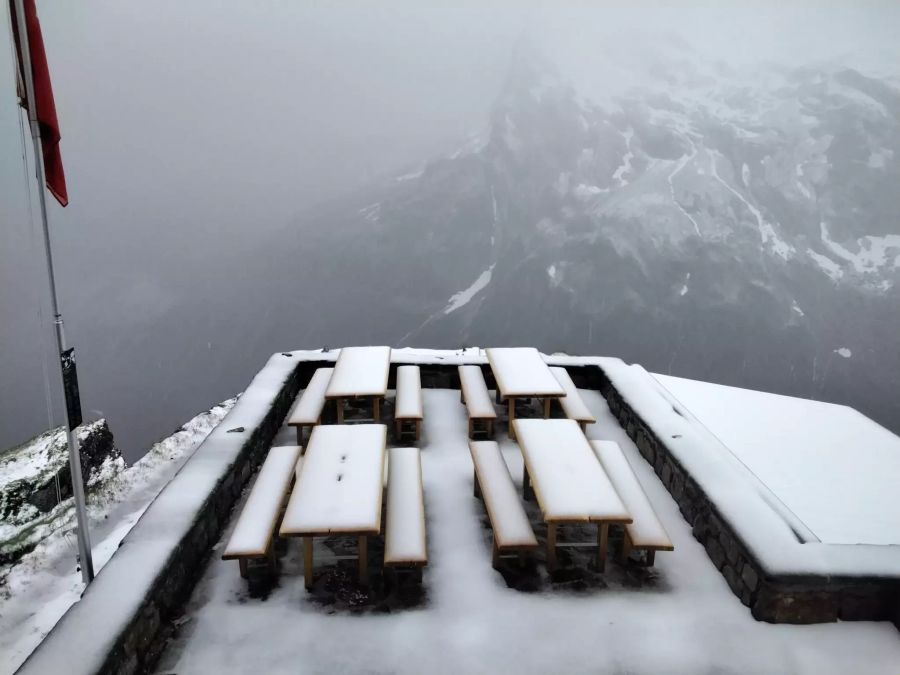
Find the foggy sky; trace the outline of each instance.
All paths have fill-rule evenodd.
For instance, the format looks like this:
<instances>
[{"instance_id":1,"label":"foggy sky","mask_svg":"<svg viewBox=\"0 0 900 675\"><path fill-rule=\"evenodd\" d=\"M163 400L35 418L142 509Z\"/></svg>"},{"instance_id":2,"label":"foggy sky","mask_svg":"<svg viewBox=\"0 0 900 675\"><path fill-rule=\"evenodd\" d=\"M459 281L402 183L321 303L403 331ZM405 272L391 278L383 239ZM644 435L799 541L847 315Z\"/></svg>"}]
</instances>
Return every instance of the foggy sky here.
<instances>
[{"instance_id":1,"label":"foggy sky","mask_svg":"<svg viewBox=\"0 0 900 675\"><path fill-rule=\"evenodd\" d=\"M131 457L195 413L238 391L267 354L253 354L210 386L180 380L159 332L209 344L210 362L215 363L215 344L240 337L186 332L164 325L174 308L203 301L192 284L173 289L165 280L186 269L199 279L226 254L233 255L265 232L278 231L311 205L349 191L374 177L414 166L483 129L506 70L513 45L523 35L543 46L573 80L598 92L628 85L627 66L652 48L660 31L678 34L691 49L739 66L763 60L794 64L827 59L897 75L900 2L781 2L603 3L468 2L422 8L421 3L147 2L38 0L56 97L71 204L65 211L50 201L61 300L71 342L77 347L85 418L109 415L114 434ZM48 312L39 242L29 223L8 31L0 30L0 341L0 448L19 442L47 426L41 369L39 311ZM141 368L129 373L108 372L105 351L158 350L137 360ZM148 362L156 371L140 410L126 392L146 387ZM55 379L51 331L45 325L44 343ZM230 293L239 304L242 269L236 269ZM608 57L610 45L622 45L615 58ZM278 344L276 350L317 346ZM53 421L63 421L58 400ZM595 45L607 47L601 61Z\"/></svg>"}]
</instances>

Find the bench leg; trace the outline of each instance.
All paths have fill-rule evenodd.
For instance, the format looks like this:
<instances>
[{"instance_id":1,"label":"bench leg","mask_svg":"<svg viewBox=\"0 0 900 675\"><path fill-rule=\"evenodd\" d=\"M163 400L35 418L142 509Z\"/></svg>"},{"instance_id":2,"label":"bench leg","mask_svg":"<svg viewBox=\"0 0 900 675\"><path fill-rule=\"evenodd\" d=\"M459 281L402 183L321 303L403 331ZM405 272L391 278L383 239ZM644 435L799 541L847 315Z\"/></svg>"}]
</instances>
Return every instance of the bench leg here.
<instances>
[{"instance_id":1,"label":"bench leg","mask_svg":"<svg viewBox=\"0 0 900 675\"><path fill-rule=\"evenodd\" d=\"M248 577L248 560L245 558L239 558L238 563L239 561L239 566L240 576L245 579Z\"/></svg>"},{"instance_id":2,"label":"bench leg","mask_svg":"<svg viewBox=\"0 0 900 675\"><path fill-rule=\"evenodd\" d=\"M368 568L367 545L367 535L360 535L358 540L359 568L359 581L361 585L368 585Z\"/></svg>"},{"instance_id":3,"label":"bench leg","mask_svg":"<svg viewBox=\"0 0 900 675\"><path fill-rule=\"evenodd\" d=\"M651 567L654 565L655 559L655 550L651 549L651 550L646 551L646 566Z\"/></svg>"},{"instance_id":4,"label":"bench leg","mask_svg":"<svg viewBox=\"0 0 900 675\"><path fill-rule=\"evenodd\" d=\"M620 553L619 562L624 565L626 564L630 554L632 546L630 538L626 530L624 536Z\"/></svg>"},{"instance_id":5,"label":"bench leg","mask_svg":"<svg viewBox=\"0 0 900 675\"><path fill-rule=\"evenodd\" d=\"M395 420L395 437L398 441L401 437L402 431L402 422L399 420Z\"/></svg>"},{"instance_id":6,"label":"bench leg","mask_svg":"<svg viewBox=\"0 0 900 675\"><path fill-rule=\"evenodd\" d=\"M546 420L550 417L552 398L545 398L543 401L543 415Z\"/></svg>"},{"instance_id":7,"label":"bench leg","mask_svg":"<svg viewBox=\"0 0 900 675\"><path fill-rule=\"evenodd\" d=\"M488 420L487 423L487 433L488 437L492 438L494 437L493 420Z\"/></svg>"},{"instance_id":8,"label":"bench leg","mask_svg":"<svg viewBox=\"0 0 900 675\"><path fill-rule=\"evenodd\" d=\"M373 418L375 423L380 423L380 398L377 396L373 398Z\"/></svg>"},{"instance_id":9,"label":"bench leg","mask_svg":"<svg viewBox=\"0 0 900 675\"><path fill-rule=\"evenodd\" d=\"M297 445L302 447L303 443L302 442L303 433L303 429L302 425L298 425L296 428L297 436Z\"/></svg>"},{"instance_id":10,"label":"bench leg","mask_svg":"<svg viewBox=\"0 0 900 675\"><path fill-rule=\"evenodd\" d=\"M501 393L498 387L495 391L495 400L498 405L503 403L502 402Z\"/></svg>"},{"instance_id":11,"label":"bench leg","mask_svg":"<svg viewBox=\"0 0 900 675\"><path fill-rule=\"evenodd\" d=\"M608 532L609 524L604 522L598 525L598 556L597 561L598 567L598 571L603 572L605 569L605 565L608 541Z\"/></svg>"},{"instance_id":12,"label":"bench leg","mask_svg":"<svg viewBox=\"0 0 900 675\"><path fill-rule=\"evenodd\" d=\"M515 431L514 427L515 413L515 398L509 398L508 401L508 435L511 440L515 440Z\"/></svg>"},{"instance_id":13,"label":"bench leg","mask_svg":"<svg viewBox=\"0 0 900 675\"><path fill-rule=\"evenodd\" d=\"M303 543L304 565L304 576L305 586L307 590L311 589L313 580L313 536L303 536Z\"/></svg>"},{"instance_id":14,"label":"bench leg","mask_svg":"<svg viewBox=\"0 0 900 675\"><path fill-rule=\"evenodd\" d=\"M336 410L336 416L337 424L342 424L344 420L343 399L339 398L335 398Z\"/></svg>"},{"instance_id":15,"label":"bench leg","mask_svg":"<svg viewBox=\"0 0 900 675\"><path fill-rule=\"evenodd\" d=\"M552 522L547 523L547 570L553 572L557 566L556 551L557 529L557 524Z\"/></svg>"}]
</instances>

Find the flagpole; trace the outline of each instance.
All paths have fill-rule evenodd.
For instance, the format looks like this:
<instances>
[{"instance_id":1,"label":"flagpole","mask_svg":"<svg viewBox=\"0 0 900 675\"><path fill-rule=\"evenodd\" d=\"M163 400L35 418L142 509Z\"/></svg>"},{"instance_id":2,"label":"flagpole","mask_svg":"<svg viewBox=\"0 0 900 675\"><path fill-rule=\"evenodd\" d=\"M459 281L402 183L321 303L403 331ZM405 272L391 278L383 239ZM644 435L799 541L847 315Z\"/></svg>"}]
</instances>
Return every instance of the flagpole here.
<instances>
[{"instance_id":1,"label":"flagpole","mask_svg":"<svg viewBox=\"0 0 900 675\"><path fill-rule=\"evenodd\" d=\"M44 168L41 147L40 125L37 118L37 109L24 5L23 0L14 0L23 67L27 100L27 108L34 149L35 174L38 182L39 209L41 215L43 238L51 301L51 309L54 320L61 375L64 379L62 355L66 350L66 343L63 319L59 307L46 205ZM78 443L71 421L71 412L66 405L66 430L70 469L77 522L77 536L82 579L86 585L92 582L94 575L83 479Z\"/></svg>"}]
</instances>

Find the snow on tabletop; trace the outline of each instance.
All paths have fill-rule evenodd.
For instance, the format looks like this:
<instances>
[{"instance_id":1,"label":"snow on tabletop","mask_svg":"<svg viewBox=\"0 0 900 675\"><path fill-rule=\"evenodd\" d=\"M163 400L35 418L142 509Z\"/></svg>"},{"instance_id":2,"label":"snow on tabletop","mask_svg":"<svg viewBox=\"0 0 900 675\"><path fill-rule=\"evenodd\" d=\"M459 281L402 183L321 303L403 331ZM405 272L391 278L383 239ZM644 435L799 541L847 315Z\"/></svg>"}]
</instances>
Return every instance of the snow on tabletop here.
<instances>
[{"instance_id":1,"label":"snow on tabletop","mask_svg":"<svg viewBox=\"0 0 900 675\"><path fill-rule=\"evenodd\" d=\"M632 517L634 522L626 526L634 547L655 547L666 548L672 545L669 536L657 517L654 509L624 454L616 442L593 440L591 445L613 485Z\"/></svg>"},{"instance_id":2,"label":"snow on tabletop","mask_svg":"<svg viewBox=\"0 0 900 675\"><path fill-rule=\"evenodd\" d=\"M297 358L279 353L272 356L251 382L243 394L222 422L212 430L190 459L158 495L124 539L113 557L87 589L80 601L71 608L18 672L26 673L68 672L98 672L121 632L137 613L146 595L153 587L174 551L189 531L212 490L233 467L243 445L267 415L273 402L297 366ZM228 432L239 427L245 428L242 432Z\"/></svg>"},{"instance_id":3,"label":"snow on tabletop","mask_svg":"<svg viewBox=\"0 0 900 675\"><path fill-rule=\"evenodd\" d=\"M421 454L428 526L429 564L423 570L427 601L413 609L395 609L389 613L334 610L303 591L302 546L292 539L283 558L279 582L265 598L252 597L231 563L213 556L185 610L186 629L175 632L158 666L158 672L183 674L244 672L385 673L400 675L515 672L520 674L628 672L634 675L695 675L702 673L789 675L897 675L900 652L897 630L888 622L841 622L803 626L757 622L736 597L692 533L673 500L609 410L602 395L592 390L580 393L599 422L588 427L589 437L619 442L677 548L674 554L658 556L653 571L659 582L637 589L629 586L617 564L608 561L605 588L573 592L564 587L525 593L508 587L501 573L491 568L490 532L484 521L484 507L472 494L472 464L468 448L466 415L457 390L424 389L426 445ZM517 485L523 467L518 446L503 438L499 445ZM542 575L542 554L534 555Z\"/></svg>"},{"instance_id":4,"label":"snow on tabletop","mask_svg":"<svg viewBox=\"0 0 900 675\"><path fill-rule=\"evenodd\" d=\"M423 415L423 408L421 388L420 371L419 367L414 365L397 367L397 385L395 407L395 418L412 419L421 419Z\"/></svg>"},{"instance_id":5,"label":"snow on tabletop","mask_svg":"<svg viewBox=\"0 0 900 675\"><path fill-rule=\"evenodd\" d=\"M480 419L485 418L496 418L496 411L488 391L480 366L470 365L458 366L458 371L466 405L472 417Z\"/></svg>"},{"instance_id":6,"label":"snow on tabletop","mask_svg":"<svg viewBox=\"0 0 900 675\"><path fill-rule=\"evenodd\" d=\"M290 485L301 450L300 446L281 446L271 448L253 484L252 490L241 511L239 518L223 554L223 558L266 555L286 493Z\"/></svg>"},{"instance_id":7,"label":"snow on tabletop","mask_svg":"<svg viewBox=\"0 0 900 675\"><path fill-rule=\"evenodd\" d=\"M389 449L389 475L387 493L387 519L385 533L385 563L423 563L427 562L425 519L421 471L420 449L413 447L403 447Z\"/></svg>"},{"instance_id":8,"label":"snow on tabletop","mask_svg":"<svg viewBox=\"0 0 900 675\"><path fill-rule=\"evenodd\" d=\"M325 401L325 393L334 370L333 368L317 368L306 388L299 396L297 402L288 417L288 425L316 424L321 416Z\"/></svg>"},{"instance_id":9,"label":"snow on tabletop","mask_svg":"<svg viewBox=\"0 0 900 675\"><path fill-rule=\"evenodd\" d=\"M567 370L562 367L550 367L551 372L566 392L566 396L560 399L560 403L564 410L568 418L581 422L594 423L595 419L581 398Z\"/></svg>"},{"instance_id":10,"label":"snow on tabletop","mask_svg":"<svg viewBox=\"0 0 900 675\"><path fill-rule=\"evenodd\" d=\"M566 392L553 375L539 352L533 348L491 348L486 350L491 367L503 396L564 396Z\"/></svg>"},{"instance_id":11,"label":"snow on tabletop","mask_svg":"<svg viewBox=\"0 0 900 675\"><path fill-rule=\"evenodd\" d=\"M360 424L356 425L321 425L314 428L308 443L300 476L292 492L280 529L282 536L344 532L379 532L380 526L386 434L386 426L378 424Z\"/></svg>"},{"instance_id":12,"label":"snow on tabletop","mask_svg":"<svg viewBox=\"0 0 900 675\"><path fill-rule=\"evenodd\" d=\"M390 347L366 346L368 347L346 347L341 350L326 392L327 398L382 395L386 394L391 352Z\"/></svg>"},{"instance_id":13,"label":"snow on tabletop","mask_svg":"<svg viewBox=\"0 0 900 675\"><path fill-rule=\"evenodd\" d=\"M631 522L631 517L607 477L576 421L565 419L516 419L514 423L517 437L546 522L555 521L608 521Z\"/></svg>"},{"instance_id":14,"label":"snow on tabletop","mask_svg":"<svg viewBox=\"0 0 900 675\"><path fill-rule=\"evenodd\" d=\"M499 444L494 441L470 441L469 446L485 505L488 512L496 541L500 547L529 546L538 546L537 541L507 466L500 452Z\"/></svg>"},{"instance_id":15,"label":"snow on tabletop","mask_svg":"<svg viewBox=\"0 0 900 675\"><path fill-rule=\"evenodd\" d=\"M894 576L900 568L900 548L896 545L838 545L800 540L806 528L752 473L725 445L691 414L689 410L640 365L628 365L617 359L596 359L598 364L625 401L646 423L657 438L663 439L673 456L716 506L719 513L738 533L766 573L783 575L808 574L858 576ZM863 463L861 467L874 473L878 470ZM805 425L803 420L797 420L797 425L810 426L818 421Z\"/></svg>"},{"instance_id":16,"label":"snow on tabletop","mask_svg":"<svg viewBox=\"0 0 900 675\"><path fill-rule=\"evenodd\" d=\"M655 374L656 379L681 403L823 543L894 545L900 544L900 512L897 497L900 468L900 438L852 409L844 406Z\"/></svg>"}]
</instances>

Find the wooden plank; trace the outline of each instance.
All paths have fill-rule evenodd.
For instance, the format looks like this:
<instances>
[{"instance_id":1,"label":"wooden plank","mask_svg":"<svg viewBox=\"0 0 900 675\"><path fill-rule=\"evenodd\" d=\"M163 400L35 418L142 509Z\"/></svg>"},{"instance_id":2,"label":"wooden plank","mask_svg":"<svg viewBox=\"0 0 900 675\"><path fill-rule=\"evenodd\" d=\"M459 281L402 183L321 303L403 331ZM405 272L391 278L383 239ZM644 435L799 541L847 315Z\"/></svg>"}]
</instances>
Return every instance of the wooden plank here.
<instances>
[{"instance_id":1,"label":"wooden plank","mask_svg":"<svg viewBox=\"0 0 900 675\"><path fill-rule=\"evenodd\" d=\"M421 420L424 416L424 407L422 395L420 372L419 366L413 365L397 367L397 376L395 406L394 416L396 420Z\"/></svg>"},{"instance_id":2,"label":"wooden plank","mask_svg":"<svg viewBox=\"0 0 900 675\"><path fill-rule=\"evenodd\" d=\"M287 422L288 426L310 426L318 423L326 401L325 394L333 373L334 368L319 368L315 372L310 381L298 397L297 402L289 414Z\"/></svg>"},{"instance_id":3,"label":"wooden plank","mask_svg":"<svg viewBox=\"0 0 900 675\"><path fill-rule=\"evenodd\" d=\"M492 402L480 367L472 365L463 365L458 367L461 390L461 401L466 405L468 414L471 419L479 419L492 420L497 417L496 411Z\"/></svg>"},{"instance_id":4,"label":"wooden plank","mask_svg":"<svg viewBox=\"0 0 900 675\"><path fill-rule=\"evenodd\" d=\"M384 565L389 566L404 566L423 565L427 563L427 555L424 498L420 451L414 447L402 447L389 449L387 500L387 518L385 530L385 542Z\"/></svg>"},{"instance_id":5,"label":"wooden plank","mask_svg":"<svg viewBox=\"0 0 900 675\"><path fill-rule=\"evenodd\" d=\"M559 399L561 405L567 417L577 421L582 424L582 428L586 423L595 423L596 419L583 401L568 372L565 368L559 367L550 367L550 371L566 391L566 396Z\"/></svg>"}]
</instances>

